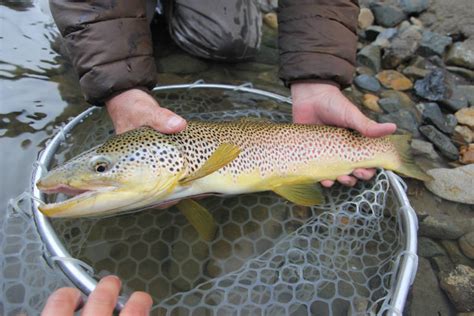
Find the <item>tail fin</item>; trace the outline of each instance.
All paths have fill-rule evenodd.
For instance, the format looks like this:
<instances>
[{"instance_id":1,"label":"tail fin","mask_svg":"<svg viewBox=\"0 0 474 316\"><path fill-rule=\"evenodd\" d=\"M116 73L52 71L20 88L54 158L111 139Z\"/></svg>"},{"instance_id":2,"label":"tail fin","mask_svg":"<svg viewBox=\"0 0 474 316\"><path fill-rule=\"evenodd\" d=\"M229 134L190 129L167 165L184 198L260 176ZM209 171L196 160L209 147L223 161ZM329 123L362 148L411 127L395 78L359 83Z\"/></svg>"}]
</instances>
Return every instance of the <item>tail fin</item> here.
<instances>
[{"instance_id":1,"label":"tail fin","mask_svg":"<svg viewBox=\"0 0 474 316\"><path fill-rule=\"evenodd\" d=\"M411 135L392 135L388 136L390 141L395 147L398 153L401 160L401 165L397 168L394 171L404 176L414 178L419 180L426 181L432 180L432 177L427 174L417 165L416 165L410 152L410 147L409 142L411 139Z\"/></svg>"}]
</instances>

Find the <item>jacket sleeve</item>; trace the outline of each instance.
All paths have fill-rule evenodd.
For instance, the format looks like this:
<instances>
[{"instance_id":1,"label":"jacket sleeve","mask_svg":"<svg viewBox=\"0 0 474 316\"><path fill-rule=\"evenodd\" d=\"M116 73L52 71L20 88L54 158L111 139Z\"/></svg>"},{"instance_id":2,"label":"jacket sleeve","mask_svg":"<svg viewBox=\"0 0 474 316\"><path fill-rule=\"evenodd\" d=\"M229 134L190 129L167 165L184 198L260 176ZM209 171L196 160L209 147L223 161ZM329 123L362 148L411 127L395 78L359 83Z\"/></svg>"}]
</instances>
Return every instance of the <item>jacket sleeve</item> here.
<instances>
[{"instance_id":1,"label":"jacket sleeve","mask_svg":"<svg viewBox=\"0 0 474 316\"><path fill-rule=\"evenodd\" d=\"M55 21L63 38L74 67L79 77L82 90L86 100L93 104L101 104L112 95L131 88L152 88L156 81L156 68L153 56L153 49L150 29L146 17L146 2L141 0L127 1L106 0L86 1L50 0L50 6Z\"/></svg>"},{"instance_id":2,"label":"jacket sleeve","mask_svg":"<svg viewBox=\"0 0 474 316\"><path fill-rule=\"evenodd\" d=\"M289 86L293 81L304 80L329 80L337 83L343 87L351 83L354 70L357 42L357 35L356 31L359 8L357 0L279 0L279 27L280 71L280 78Z\"/></svg>"}]
</instances>

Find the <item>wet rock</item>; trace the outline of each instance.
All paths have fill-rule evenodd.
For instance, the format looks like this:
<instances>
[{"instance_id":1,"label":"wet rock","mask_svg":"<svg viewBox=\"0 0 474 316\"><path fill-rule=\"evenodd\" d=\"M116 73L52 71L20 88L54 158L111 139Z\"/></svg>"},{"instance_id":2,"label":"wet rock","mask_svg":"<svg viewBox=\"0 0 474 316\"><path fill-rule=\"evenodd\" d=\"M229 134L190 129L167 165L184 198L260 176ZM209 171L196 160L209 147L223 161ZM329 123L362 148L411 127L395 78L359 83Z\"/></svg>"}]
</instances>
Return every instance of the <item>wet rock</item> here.
<instances>
[{"instance_id":1,"label":"wet rock","mask_svg":"<svg viewBox=\"0 0 474 316\"><path fill-rule=\"evenodd\" d=\"M420 20L412 16L409 20L411 24L412 24L421 28L423 27L423 22Z\"/></svg>"},{"instance_id":2,"label":"wet rock","mask_svg":"<svg viewBox=\"0 0 474 316\"><path fill-rule=\"evenodd\" d=\"M474 40L465 40L467 41L455 43L451 48L448 53L446 57L446 64L451 65L459 66L471 69L474 69Z\"/></svg>"},{"instance_id":3,"label":"wet rock","mask_svg":"<svg viewBox=\"0 0 474 316\"><path fill-rule=\"evenodd\" d=\"M359 75L366 75L373 76L375 74L373 70L368 67L364 66L361 66L356 68L356 73Z\"/></svg>"},{"instance_id":4,"label":"wet rock","mask_svg":"<svg viewBox=\"0 0 474 316\"><path fill-rule=\"evenodd\" d=\"M437 149L446 157L452 160L458 160L459 155L458 150L448 137L441 132L432 125L424 125L419 128L420 132L430 141L434 144Z\"/></svg>"},{"instance_id":5,"label":"wet rock","mask_svg":"<svg viewBox=\"0 0 474 316\"><path fill-rule=\"evenodd\" d=\"M474 231L472 231L461 237L458 242L460 247L460 248L465 256L471 259L474 259Z\"/></svg>"},{"instance_id":6,"label":"wet rock","mask_svg":"<svg viewBox=\"0 0 474 316\"><path fill-rule=\"evenodd\" d=\"M441 277L440 284L442 288L447 294L450 299L453 303L458 311L465 312L474 311L474 269L468 266L462 265L458 265L455 270L448 274Z\"/></svg>"},{"instance_id":7,"label":"wet rock","mask_svg":"<svg viewBox=\"0 0 474 316\"><path fill-rule=\"evenodd\" d=\"M187 74L203 72L209 68L207 64L199 59L192 56L188 54L173 54L159 59L157 65L159 72L166 73L183 74Z\"/></svg>"},{"instance_id":8,"label":"wet rock","mask_svg":"<svg viewBox=\"0 0 474 316\"><path fill-rule=\"evenodd\" d=\"M445 217L441 216L434 217L430 215L425 218L419 223L419 235L437 239L457 239L463 235L464 233L463 229L455 221ZM427 173L431 175L430 171Z\"/></svg>"},{"instance_id":9,"label":"wet rock","mask_svg":"<svg viewBox=\"0 0 474 316\"><path fill-rule=\"evenodd\" d=\"M386 29L382 27L377 25L373 25L368 27L367 28L365 31L365 38L369 41L374 41L380 33L381 33Z\"/></svg>"},{"instance_id":10,"label":"wet rock","mask_svg":"<svg viewBox=\"0 0 474 316\"><path fill-rule=\"evenodd\" d=\"M419 137L418 127L418 123L413 113L407 110L401 110L383 115L379 115L378 120L379 122L384 123L389 122L397 124L397 128L406 131L410 133L415 137Z\"/></svg>"},{"instance_id":11,"label":"wet rock","mask_svg":"<svg viewBox=\"0 0 474 316\"><path fill-rule=\"evenodd\" d=\"M430 260L432 263L433 267L436 271L440 273L446 272L448 273L453 270L455 266L452 262L447 255L445 256L436 256L431 258Z\"/></svg>"},{"instance_id":12,"label":"wet rock","mask_svg":"<svg viewBox=\"0 0 474 316\"><path fill-rule=\"evenodd\" d=\"M379 99L380 98L376 96L371 94L364 94L362 102L363 105L372 111L379 113L381 113L383 112L377 102Z\"/></svg>"},{"instance_id":13,"label":"wet rock","mask_svg":"<svg viewBox=\"0 0 474 316\"><path fill-rule=\"evenodd\" d=\"M416 67L417 66L408 66L402 70L402 73L406 76L413 79L419 79L425 77L429 72L428 70Z\"/></svg>"},{"instance_id":14,"label":"wet rock","mask_svg":"<svg viewBox=\"0 0 474 316\"><path fill-rule=\"evenodd\" d=\"M414 103L406 93L400 91L392 90L385 90L380 93L381 98L396 99L399 103L401 108L406 108L408 109L413 107Z\"/></svg>"},{"instance_id":15,"label":"wet rock","mask_svg":"<svg viewBox=\"0 0 474 316\"><path fill-rule=\"evenodd\" d=\"M468 165L452 169L441 168L429 170L428 174L432 176L433 180L425 182L426 187L435 194L445 199L457 202L469 204L474 204L474 196L472 193L472 189L474 186L474 164Z\"/></svg>"},{"instance_id":16,"label":"wet rock","mask_svg":"<svg viewBox=\"0 0 474 316\"><path fill-rule=\"evenodd\" d=\"M468 143L472 143L474 140L474 131L468 127L466 126L461 125L457 125L455 128L454 133L452 138L456 143L461 144Z\"/></svg>"},{"instance_id":17,"label":"wet rock","mask_svg":"<svg viewBox=\"0 0 474 316\"><path fill-rule=\"evenodd\" d=\"M396 71L392 70L384 70L376 75L377 78L384 87L395 90L400 91L411 89L413 85L411 81L406 77L402 74Z\"/></svg>"},{"instance_id":18,"label":"wet rock","mask_svg":"<svg viewBox=\"0 0 474 316\"><path fill-rule=\"evenodd\" d=\"M457 120L454 114L448 114L445 116L446 120L446 129L448 134L452 134L454 131L454 129L457 124Z\"/></svg>"},{"instance_id":19,"label":"wet rock","mask_svg":"<svg viewBox=\"0 0 474 316\"><path fill-rule=\"evenodd\" d=\"M376 23L384 27L391 27L395 26L404 20L406 16L404 12L398 8L394 6L380 3L374 3L376 2L370 4L370 8L374 15Z\"/></svg>"},{"instance_id":20,"label":"wet rock","mask_svg":"<svg viewBox=\"0 0 474 316\"><path fill-rule=\"evenodd\" d=\"M449 304L449 301L439 287L439 284L436 276L428 260L424 258L420 258L415 280L410 294L409 301L406 311L407 316L430 315L448 316L452 314Z\"/></svg>"},{"instance_id":21,"label":"wet rock","mask_svg":"<svg viewBox=\"0 0 474 316\"><path fill-rule=\"evenodd\" d=\"M470 107L468 108L464 108L460 110L455 113L455 116L459 123L460 124L466 125L470 127L470 128L474 128L474 107Z\"/></svg>"},{"instance_id":22,"label":"wet rock","mask_svg":"<svg viewBox=\"0 0 474 316\"><path fill-rule=\"evenodd\" d=\"M446 79L444 72L440 69L435 69L422 79L415 81L415 93L419 96L425 99L432 101L438 101L446 98L448 91Z\"/></svg>"},{"instance_id":23,"label":"wet rock","mask_svg":"<svg viewBox=\"0 0 474 316\"><path fill-rule=\"evenodd\" d=\"M427 0L402 0L400 1L403 11L409 14L418 14L426 10L429 6L429 1Z\"/></svg>"},{"instance_id":24,"label":"wet rock","mask_svg":"<svg viewBox=\"0 0 474 316\"><path fill-rule=\"evenodd\" d=\"M416 156L423 156L428 158L431 160L436 160L440 158L440 157L437 152L436 152L432 143L417 139L412 139L411 144L412 154Z\"/></svg>"},{"instance_id":25,"label":"wet rock","mask_svg":"<svg viewBox=\"0 0 474 316\"><path fill-rule=\"evenodd\" d=\"M411 24L408 20L404 20L398 27L398 29L402 32L406 30L407 28L411 26Z\"/></svg>"},{"instance_id":26,"label":"wet rock","mask_svg":"<svg viewBox=\"0 0 474 316\"><path fill-rule=\"evenodd\" d=\"M458 85L456 88L459 92L462 95L467 99L469 106L474 107L474 85Z\"/></svg>"},{"instance_id":27,"label":"wet rock","mask_svg":"<svg viewBox=\"0 0 474 316\"><path fill-rule=\"evenodd\" d=\"M452 92L449 98L441 100L441 104L442 104L446 107L452 111L457 111L463 108L468 106L468 101L463 90L459 86L455 86L452 88Z\"/></svg>"},{"instance_id":28,"label":"wet rock","mask_svg":"<svg viewBox=\"0 0 474 316\"><path fill-rule=\"evenodd\" d=\"M451 37L443 35L429 31L423 31L422 37L418 51L421 55L426 57L434 55L443 56L447 46L451 45L452 41Z\"/></svg>"},{"instance_id":29,"label":"wet rock","mask_svg":"<svg viewBox=\"0 0 474 316\"><path fill-rule=\"evenodd\" d=\"M358 66L359 65L365 66L371 69L375 72L379 72L379 71L381 67L381 51L380 47L373 45L368 45L358 52L356 58Z\"/></svg>"},{"instance_id":30,"label":"wet rock","mask_svg":"<svg viewBox=\"0 0 474 316\"><path fill-rule=\"evenodd\" d=\"M374 22L374 16L370 9L368 8L361 8L359 13L358 20L358 27L361 29L365 29L372 25Z\"/></svg>"},{"instance_id":31,"label":"wet rock","mask_svg":"<svg viewBox=\"0 0 474 316\"><path fill-rule=\"evenodd\" d=\"M474 163L474 144L470 144L467 146L461 146L460 151L460 159L459 161L464 164L470 164Z\"/></svg>"},{"instance_id":32,"label":"wet rock","mask_svg":"<svg viewBox=\"0 0 474 316\"><path fill-rule=\"evenodd\" d=\"M453 73L461 76L469 80L474 80L474 71L466 68L453 66L450 66L446 67L447 70Z\"/></svg>"},{"instance_id":33,"label":"wet rock","mask_svg":"<svg viewBox=\"0 0 474 316\"><path fill-rule=\"evenodd\" d=\"M399 33L393 40L390 46L384 52L382 60L383 67L390 69L394 69L402 63L406 62L414 57L417 50L419 46L419 43L422 37L421 33L418 27L414 26L410 26L402 32Z\"/></svg>"},{"instance_id":34,"label":"wet rock","mask_svg":"<svg viewBox=\"0 0 474 316\"><path fill-rule=\"evenodd\" d=\"M359 75L354 78L354 84L358 87L362 89L367 91L376 92L380 90L381 86L379 82L375 77L367 75Z\"/></svg>"},{"instance_id":35,"label":"wet rock","mask_svg":"<svg viewBox=\"0 0 474 316\"><path fill-rule=\"evenodd\" d=\"M425 237L420 237L418 240L418 255L427 258L429 258L437 256L444 256L446 255L446 251L432 239Z\"/></svg>"},{"instance_id":36,"label":"wet rock","mask_svg":"<svg viewBox=\"0 0 474 316\"><path fill-rule=\"evenodd\" d=\"M372 44L372 45L376 45L382 48L385 48L390 46L390 41L398 32L399 31L395 28L387 28L378 34L375 40Z\"/></svg>"},{"instance_id":37,"label":"wet rock","mask_svg":"<svg viewBox=\"0 0 474 316\"><path fill-rule=\"evenodd\" d=\"M457 123L456 119L453 115L445 116L441 111L437 103L420 103L416 105L416 107L420 113L424 123L431 124L435 125L441 131L448 134L452 134Z\"/></svg>"},{"instance_id":38,"label":"wet rock","mask_svg":"<svg viewBox=\"0 0 474 316\"><path fill-rule=\"evenodd\" d=\"M278 28L278 24L277 17L276 13L272 12L268 13L263 16L263 22L272 29L276 30Z\"/></svg>"},{"instance_id":39,"label":"wet rock","mask_svg":"<svg viewBox=\"0 0 474 316\"><path fill-rule=\"evenodd\" d=\"M457 241L453 240L441 240L441 243L444 248L447 252L452 262L456 265L460 264L467 265L472 265L472 261L468 258L464 256L461 250L458 245Z\"/></svg>"},{"instance_id":40,"label":"wet rock","mask_svg":"<svg viewBox=\"0 0 474 316\"><path fill-rule=\"evenodd\" d=\"M381 98L378 103L381 108L386 112L389 113L398 111L401 107L398 99L394 98Z\"/></svg>"}]
</instances>

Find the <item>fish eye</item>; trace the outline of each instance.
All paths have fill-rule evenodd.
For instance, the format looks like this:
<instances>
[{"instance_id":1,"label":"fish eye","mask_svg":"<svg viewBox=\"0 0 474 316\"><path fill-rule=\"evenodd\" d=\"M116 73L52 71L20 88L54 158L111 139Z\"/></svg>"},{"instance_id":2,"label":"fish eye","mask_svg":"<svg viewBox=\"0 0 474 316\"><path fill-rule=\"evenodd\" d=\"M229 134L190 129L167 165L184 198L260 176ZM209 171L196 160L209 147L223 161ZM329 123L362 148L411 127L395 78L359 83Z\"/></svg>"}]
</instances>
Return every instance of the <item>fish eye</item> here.
<instances>
[{"instance_id":1,"label":"fish eye","mask_svg":"<svg viewBox=\"0 0 474 316\"><path fill-rule=\"evenodd\" d=\"M99 173L102 173L106 171L107 169L108 164L103 162L98 162L95 166L95 171Z\"/></svg>"},{"instance_id":2,"label":"fish eye","mask_svg":"<svg viewBox=\"0 0 474 316\"><path fill-rule=\"evenodd\" d=\"M93 170L94 171L98 173L103 173L110 169L109 168L111 163L107 158L102 156L100 156L92 158L91 163L91 167Z\"/></svg>"}]
</instances>

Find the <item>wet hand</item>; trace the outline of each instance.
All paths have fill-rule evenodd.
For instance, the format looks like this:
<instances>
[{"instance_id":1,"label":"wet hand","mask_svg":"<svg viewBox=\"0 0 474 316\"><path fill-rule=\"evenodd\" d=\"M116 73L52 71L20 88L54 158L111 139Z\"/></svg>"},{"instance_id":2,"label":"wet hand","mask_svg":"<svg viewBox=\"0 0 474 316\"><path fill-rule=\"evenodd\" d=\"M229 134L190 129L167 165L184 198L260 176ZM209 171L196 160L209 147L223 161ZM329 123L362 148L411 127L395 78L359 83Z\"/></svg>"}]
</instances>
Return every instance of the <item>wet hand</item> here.
<instances>
[{"instance_id":1,"label":"wet hand","mask_svg":"<svg viewBox=\"0 0 474 316\"><path fill-rule=\"evenodd\" d=\"M291 91L293 103L293 120L295 123L308 124L319 124L330 125L348 128L356 130L366 137L382 137L393 133L396 129L396 125L392 123L385 123L381 124L369 119L353 104L345 97L337 87L329 84L317 83L295 83L291 85ZM364 169L358 168L353 171L351 175L345 175L337 177L337 181L345 185L352 186L356 184L357 179L368 180L375 175L375 169ZM324 180L320 183L326 187L332 186L335 182L331 180Z\"/></svg>"},{"instance_id":2,"label":"wet hand","mask_svg":"<svg viewBox=\"0 0 474 316\"><path fill-rule=\"evenodd\" d=\"M186 125L186 121L178 115L167 109L160 107L156 100L144 91L137 89L131 89L117 95L106 101L106 107L114 125L116 133L118 134L143 126L149 126L163 133L175 133L185 129Z\"/></svg>"},{"instance_id":3,"label":"wet hand","mask_svg":"<svg viewBox=\"0 0 474 316\"><path fill-rule=\"evenodd\" d=\"M81 314L83 316L89 316L102 315L107 316L112 314L117 301L121 285L121 281L115 276L107 276L102 279L94 290L89 296ZM45 316L68 315L74 315L74 311L78 309L82 303L81 294L79 290L74 288L62 288L57 290L49 297L45 307L40 315ZM148 315L152 306L153 301L149 294L142 292L134 292L129 299L119 316Z\"/></svg>"}]
</instances>

